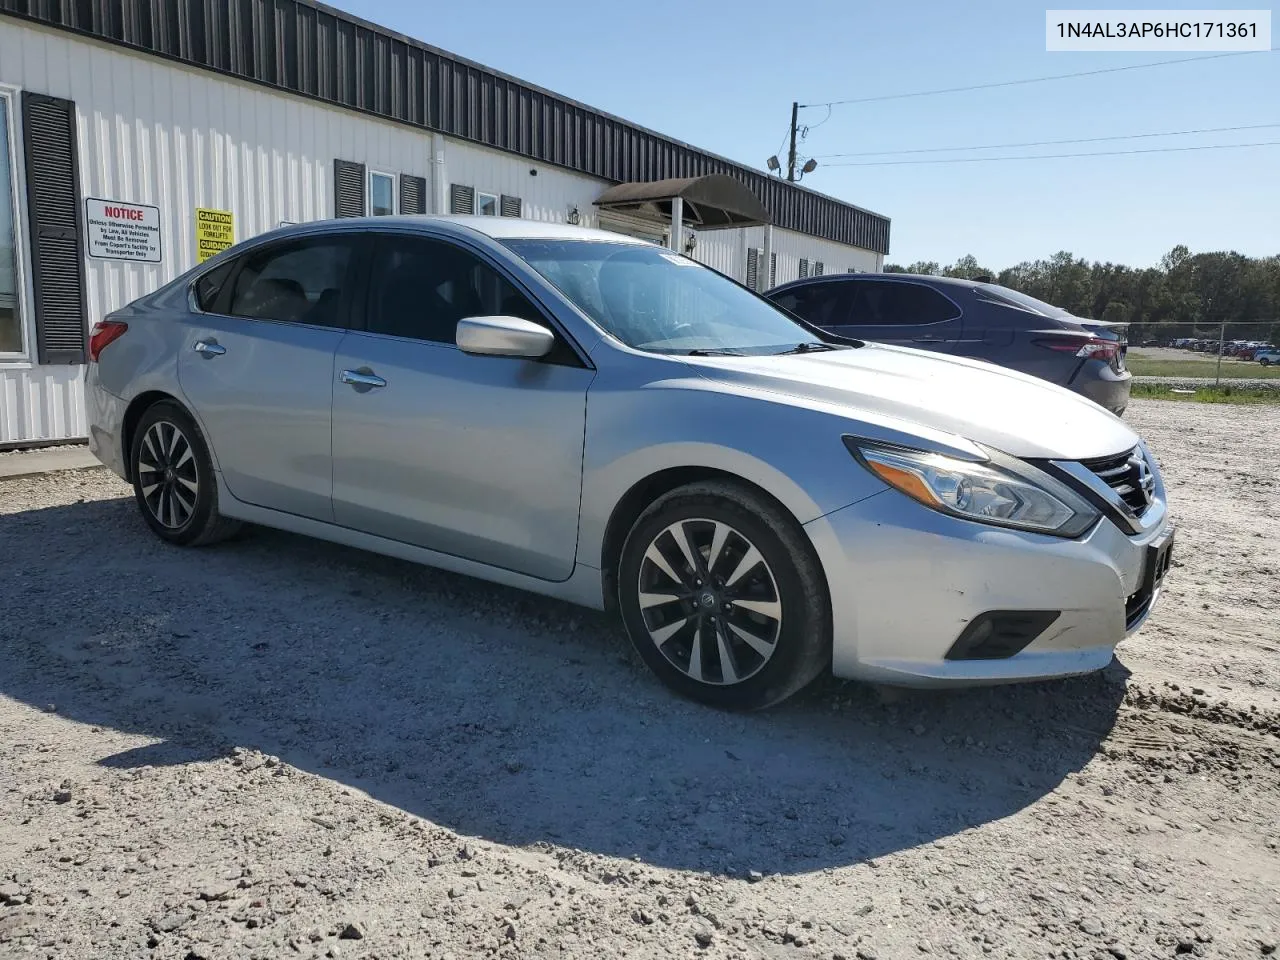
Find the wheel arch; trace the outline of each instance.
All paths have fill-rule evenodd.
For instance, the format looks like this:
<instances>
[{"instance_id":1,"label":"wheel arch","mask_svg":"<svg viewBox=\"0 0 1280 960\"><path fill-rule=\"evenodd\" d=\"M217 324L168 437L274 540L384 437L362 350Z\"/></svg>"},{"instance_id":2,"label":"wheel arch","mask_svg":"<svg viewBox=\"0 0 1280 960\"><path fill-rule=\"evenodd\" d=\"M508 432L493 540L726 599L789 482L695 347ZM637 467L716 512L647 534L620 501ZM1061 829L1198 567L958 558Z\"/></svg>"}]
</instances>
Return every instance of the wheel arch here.
<instances>
[{"instance_id":1,"label":"wheel arch","mask_svg":"<svg viewBox=\"0 0 1280 960\"><path fill-rule=\"evenodd\" d=\"M159 402L164 401L172 402L180 407L195 419L194 415L182 400L170 393L160 390L148 390L137 395L128 404L123 419L121 433L122 458L126 481L133 482L132 447L136 429L146 411Z\"/></svg>"},{"instance_id":2,"label":"wheel arch","mask_svg":"<svg viewBox=\"0 0 1280 960\"><path fill-rule=\"evenodd\" d=\"M760 485L728 470L705 466L688 465L668 467L657 471L635 482L616 503L606 523L601 543L600 568L605 610L616 612L617 571L624 543L636 521L647 508L671 491L693 483L715 481L731 483L750 491L772 503L803 531L803 525L793 512L782 500Z\"/></svg>"}]
</instances>

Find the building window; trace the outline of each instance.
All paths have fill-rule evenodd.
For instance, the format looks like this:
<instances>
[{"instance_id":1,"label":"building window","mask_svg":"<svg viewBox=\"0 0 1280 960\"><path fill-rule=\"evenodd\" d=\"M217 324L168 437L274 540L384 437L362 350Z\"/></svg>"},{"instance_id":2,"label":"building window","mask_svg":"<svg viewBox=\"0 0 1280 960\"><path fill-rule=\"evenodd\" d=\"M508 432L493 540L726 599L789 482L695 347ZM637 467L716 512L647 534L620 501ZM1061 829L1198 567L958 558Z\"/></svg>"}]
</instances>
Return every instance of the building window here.
<instances>
[{"instance_id":1,"label":"building window","mask_svg":"<svg viewBox=\"0 0 1280 960\"><path fill-rule=\"evenodd\" d=\"M822 276L824 273L824 263L821 261L816 261L813 266L813 276Z\"/></svg>"},{"instance_id":2,"label":"building window","mask_svg":"<svg viewBox=\"0 0 1280 960\"><path fill-rule=\"evenodd\" d=\"M20 263L20 231L17 217L15 160L12 98L0 92L0 356L23 354L23 326L20 305L21 300Z\"/></svg>"},{"instance_id":3,"label":"building window","mask_svg":"<svg viewBox=\"0 0 1280 960\"><path fill-rule=\"evenodd\" d=\"M495 195L481 192L477 192L475 196L475 213L479 215L488 216L499 216L499 198Z\"/></svg>"},{"instance_id":4,"label":"building window","mask_svg":"<svg viewBox=\"0 0 1280 960\"><path fill-rule=\"evenodd\" d=\"M395 179L393 175L379 172L370 171L369 180L370 214L374 216L383 216L392 215L395 211L394 195L395 189Z\"/></svg>"}]
</instances>

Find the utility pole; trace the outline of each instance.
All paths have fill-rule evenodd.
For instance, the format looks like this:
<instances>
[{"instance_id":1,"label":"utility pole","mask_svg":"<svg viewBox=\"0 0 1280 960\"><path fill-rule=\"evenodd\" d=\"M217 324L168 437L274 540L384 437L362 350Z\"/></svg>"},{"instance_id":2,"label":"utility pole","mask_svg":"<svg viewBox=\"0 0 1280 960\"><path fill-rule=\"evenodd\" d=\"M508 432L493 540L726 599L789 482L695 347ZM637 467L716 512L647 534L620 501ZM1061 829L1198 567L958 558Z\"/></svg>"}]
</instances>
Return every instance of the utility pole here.
<instances>
[{"instance_id":1,"label":"utility pole","mask_svg":"<svg viewBox=\"0 0 1280 960\"><path fill-rule=\"evenodd\" d=\"M796 146L798 107L798 102L793 101L791 114L791 118L789 138L790 143L788 155L787 180L795 182Z\"/></svg>"}]
</instances>

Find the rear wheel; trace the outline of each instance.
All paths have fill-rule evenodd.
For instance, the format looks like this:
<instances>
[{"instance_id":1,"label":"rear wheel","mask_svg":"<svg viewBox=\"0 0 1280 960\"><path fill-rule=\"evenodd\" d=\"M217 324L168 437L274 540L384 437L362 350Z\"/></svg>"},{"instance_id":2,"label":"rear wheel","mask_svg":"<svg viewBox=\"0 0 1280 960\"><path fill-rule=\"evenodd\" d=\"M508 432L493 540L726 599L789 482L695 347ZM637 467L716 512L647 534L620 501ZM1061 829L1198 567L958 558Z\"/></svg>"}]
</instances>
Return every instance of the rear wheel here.
<instances>
[{"instance_id":1,"label":"rear wheel","mask_svg":"<svg viewBox=\"0 0 1280 960\"><path fill-rule=\"evenodd\" d=\"M779 703L805 686L830 665L831 606L819 563L800 527L774 503L747 488L732 483L699 483L676 489L653 504L637 520L623 548L618 575L619 604L630 639L645 663L671 688L701 702L728 709L757 709Z\"/></svg>"},{"instance_id":2,"label":"rear wheel","mask_svg":"<svg viewBox=\"0 0 1280 960\"><path fill-rule=\"evenodd\" d=\"M1265 367L1269 365L1270 361L1268 357L1264 357L1260 359L1261 365Z\"/></svg>"},{"instance_id":3,"label":"rear wheel","mask_svg":"<svg viewBox=\"0 0 1280 960\"><path fill-rule=\"evenodd\" d=\"M162 539L178 545L201 545L225 539L240 530L241 522L223 517L217 511L217 489L210 454L197 424L181 406L172 401L159 401L146 411L137 425L132 442L131 461L135 499L148 526Z\"/></svg>"}]
</instances>

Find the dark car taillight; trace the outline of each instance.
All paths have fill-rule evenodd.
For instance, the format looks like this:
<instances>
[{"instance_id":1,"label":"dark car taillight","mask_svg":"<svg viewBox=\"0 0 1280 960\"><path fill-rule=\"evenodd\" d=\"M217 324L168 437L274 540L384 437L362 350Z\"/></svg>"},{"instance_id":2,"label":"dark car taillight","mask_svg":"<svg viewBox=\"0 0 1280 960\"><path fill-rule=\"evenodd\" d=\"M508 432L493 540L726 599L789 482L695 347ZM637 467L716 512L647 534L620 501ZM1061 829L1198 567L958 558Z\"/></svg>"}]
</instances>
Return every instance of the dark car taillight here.
<instances>
[{"instance_id":1,"label":"dark car taillight","mask_svg":"<svg viewBox=\"0 0 1280 960\"><path fill-rule=\"evenodd\" d=\"M91 330L89 342L89 360L96 363L103 349L124 334L128 329L127 322L109 319L97 322Z\"/></svg>"},{"instance_id":2,"label":"dark car taillight","mask_svg":"<svg viewBox=\"0 0 1280 960\"><path fill-rule=\"evenodd\" d=\"M1091 337L1084 339L1077 337L1044 338L1033 341L1036 345L1051 350L1070 353L1081 358L1092 358L1110 361L1121 354L1123 345L1121 341L1097 337Z\"/></svg>"}]
</instances>

